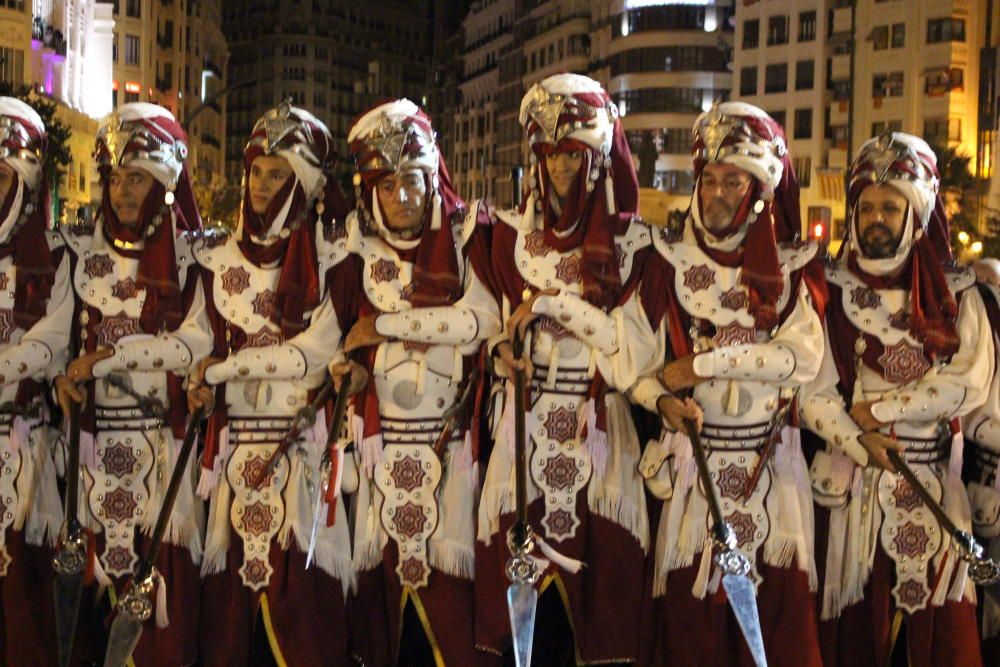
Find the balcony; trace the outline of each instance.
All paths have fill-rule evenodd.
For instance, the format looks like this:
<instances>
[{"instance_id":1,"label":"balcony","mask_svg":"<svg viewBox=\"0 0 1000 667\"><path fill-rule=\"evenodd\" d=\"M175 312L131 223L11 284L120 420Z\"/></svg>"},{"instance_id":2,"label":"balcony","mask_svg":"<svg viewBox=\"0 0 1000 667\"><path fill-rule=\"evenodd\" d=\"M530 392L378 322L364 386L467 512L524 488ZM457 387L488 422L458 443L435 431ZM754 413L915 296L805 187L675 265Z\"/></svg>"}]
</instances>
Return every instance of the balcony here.
<instances>
[{"instance_id":1,"label":"balcony","mask_svg":"<svg viewBox=\"0 0 1000 667\"><path fill-rule=\"evenodd\" d=\"M156 42L159 48L167 50L173 48L173 36L172 32L162 35L158 33L156 38Z\"/></svg>"},{"instance_id":2,"label":"balcony","mask_svg":"<svg viewBox=\"0 0 1000 667\"><path fill-rule=\"evenodd\" d=\"M47 49L54 51L58 56L66 56L66 42L61 31L55 29L40 17L35 17L32 24L32 42Z\"/></svg>"}]
</instances>

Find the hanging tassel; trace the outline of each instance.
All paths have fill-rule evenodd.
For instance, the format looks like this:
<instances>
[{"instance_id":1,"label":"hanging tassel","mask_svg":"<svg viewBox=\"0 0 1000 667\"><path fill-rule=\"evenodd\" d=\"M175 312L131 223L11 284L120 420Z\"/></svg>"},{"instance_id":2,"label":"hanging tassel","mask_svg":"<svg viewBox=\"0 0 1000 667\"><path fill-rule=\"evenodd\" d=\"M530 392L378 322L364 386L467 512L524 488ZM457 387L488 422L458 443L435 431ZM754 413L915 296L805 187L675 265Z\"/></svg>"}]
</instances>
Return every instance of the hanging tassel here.
<instances>
[{"instance_id":1,"label":"hanging tassel","mask_svg":"<svg viewBox=\"0 0 1000 667\"><path fill-rule=\"evenodd\" d=\"M7 444L9 449L13 451L28 451L30 447L30 427L27 421L19 416L15 416L13 420L10 433Z\"/></svg>"},{"instance_id":2,"label":"hanging tassel","mask_svg":"<svg viewBox=\"0 0 1000 667\"><path fill-rule=\"evenodd\" d=\"M100 562L100 560L95 554L92 558L94 579L99 585L98 596L99 598L108 587L112 586L112 582L110 578L104 570Z\"/></svg>"},{"instance_id":3,"label":"hanging tassel","mask_svg":"<svg viewBox=\"0 0 1000 667\"><path fill-rule=\"evenodd\" d=\"M711 570L712 557L711 553L712 547L711 539L705 541L701 554L698 572L692 587L692 595L700 599L704 598L708 589L708 584L709 574Z\"/></svg>"},{"instance_id":4,"label":"hanging tassel","mask_svg":"<svg viewBox=\"0 0 1000 667\"><path fill-rule=\"evenodd\" d=\"M97 466L96 443L95 438L93 434L81 429L79 444L80 450L79 455L80 465L83 466L93 468ZM69 443L68 426L67 424L67 438L66 442Z\"/></svg>"},{"instance_id":5,"label":"hanging tassel","mask_svg":"<svg viewBox=\"0 0 1000 667\"><path fill-rule=\"evenodd\" d=\"M504 405L498 430L497 431L497 441L505 443L512 456L514 451L515 428L514 419L514 382L511 380L506 383L505 392Z\"/></svg>"},{"instance_id":6,"label":"hanging tassel","mask_svg":"<svg viewBox=\"0 0 1000 667\"><path fill-rule=\"evenodd\" d=\"M609 215L614 215L617 211L617 207L615 199L613 182L612 181L610 170L608 170L605 175L604 184L607 206L607 211Z\"/></svg>"},{"instance_id":7,"label":"hanging tassel","mask_svg":"<svg viewBox=\"0 0 1000 667\"><path fill-rule=\"evenodd\" d=\"M557 345L553 344L550 351L549 360L549 366L546 378L546 386L553 389L556 385L557 376L559 365L560 351Z\"/></svg>"},{"instance_id":8,"label":"hanging tassel","mask_svg":"<svg viewBox=\"0 0 1000 667\"><path fill-rule=\"evenodd\" d=\"M154 575L156 579L156 613L155 620L157 628L165 628L169 626L169 621L167 607L167 595L165 579L159 571L154 570Z\"/></svg>"},{"instance_id":9,"label":"hanging tassel","mask_svg":"<svg viewBox=\"0 0 1000 667\"><path fill-rule=\"evenodd\" d=\"M739 413L739 389L737 383L733 381L728 382L727 395L727 399L726 414L732 416L737 416Z\"/></svg>"},{"instance_id":10,"label":"hanging tassel","mask_svg":"<svg viewBox=\"0 0 1000 667\"><path fill-rule=\"evenodd\" d=\"M417 372L415 394L417 396L423 396L425 391L425 387L427 372L427 366L426 357L422 356L417 366Z\"/></svg>"},{"instance_id":11,"label":"hanging tassel","mask_svg":"<svg viewBox=\"0 0 1000 667\"><path fill-rule=\"evenodd\" d=\"M331 458L331 465L325 497L325 501L328 506L326 520L326 527L331 527L335 524L336 516L337 502L340 496L343 480L344 461L345 455L343 448L339 446L335 446Z\"/></svg>"},{"instance_id":12,"label":"hanging tassel","mask_svg":"<svg viewBox=\"0 0 1000 667\"><path fill-rule=\"evenodd\" d=\"M596 402L592 396L583 404L582 413L578 419L577 437L589 453L595 474L598 479L603 479L606 471L609 455L608 438L606 433L598 429L597 425Z\"/></svg>"},{"instance_id":13,"label":"hanging tassel","mask_svg":"<svg viewBox=\"0 0 1000 667\"><path fill-rule=\"evenodd\" d=\"M952 426L952 430L951 449L949 459L949 476L955 479L960 479L963 463L964 441L964 436L960 428L957 429Z\"/></svg>"},{"instance_id":14,"label":"hanging tassel","mask_svg":"<svg viewBox=\"0 0 1000 667\"><path fill-rule=\"evenodd\" d=\"M442 204L442 197L436 192L432 200L433 214L432 212L431 230L435 231L440 229L442 224L441 214Z\"/></svg>"}]
</instances>

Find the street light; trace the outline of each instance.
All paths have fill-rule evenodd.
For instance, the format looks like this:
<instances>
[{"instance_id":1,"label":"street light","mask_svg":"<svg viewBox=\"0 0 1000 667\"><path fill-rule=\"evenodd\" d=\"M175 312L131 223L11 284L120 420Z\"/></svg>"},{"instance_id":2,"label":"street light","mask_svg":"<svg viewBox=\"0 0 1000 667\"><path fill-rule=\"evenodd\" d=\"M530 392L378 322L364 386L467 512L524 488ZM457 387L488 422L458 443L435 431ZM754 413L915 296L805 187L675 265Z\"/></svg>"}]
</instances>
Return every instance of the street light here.
<instances>
[{"instance_id":1,"label":"street light","mask_svg":"<svg viewBox=\"0 0 1000 667\"><path fill-rule=\"evenodd\" d=\"M964 245L968 245L970 238L967 232L963 230L958 233L957 237L960 243Z\"/></svg>"},{"instance_id":2,"label":"street light","mask_svg":"<svg viewBox=\"0 0 1000 667\"><path fill-rule=\"evenodd\" d=\"M980 254L983 249L983 245L981 241L976 241L971 244L970 249L972 253L976 254Z\"/></svg>"}]
</instances>

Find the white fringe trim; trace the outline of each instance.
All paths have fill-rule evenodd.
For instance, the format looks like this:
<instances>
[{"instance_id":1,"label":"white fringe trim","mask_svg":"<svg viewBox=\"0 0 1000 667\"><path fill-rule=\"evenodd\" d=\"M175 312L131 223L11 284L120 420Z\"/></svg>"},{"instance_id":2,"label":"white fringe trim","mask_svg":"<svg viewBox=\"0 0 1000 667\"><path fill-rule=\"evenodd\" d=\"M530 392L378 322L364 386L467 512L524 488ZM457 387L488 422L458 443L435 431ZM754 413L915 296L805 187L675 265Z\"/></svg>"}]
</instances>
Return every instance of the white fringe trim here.
<instances>
[{"instance_id":1,"label":"white fringe trim","mask_svg":"<svg viewBox=\"0 0 1000 667\"><path fill-rule=\"evenodd\" d=\"M431 566L449 575L470 581L474 580L475 572L475 566L474 549L469 546L448 540L432 540L429 544L429 562Z\"/></svg>"},{"instance_id":2,"label":"white fringe trim","mask_svg":"<svg viewBox=\"0 0 1000 667\"><path fill-rule=\"evenodd\" d=\"M199 464L200 475L196 491L197 495L204 500L208 500L212 494L213 490L218 486L222 473L222 467L228 459L230 450L229 437L229 428L227 424L222 430L219 435L219 451L213 461L211 470Z\"/></svg>"}]
</instances>

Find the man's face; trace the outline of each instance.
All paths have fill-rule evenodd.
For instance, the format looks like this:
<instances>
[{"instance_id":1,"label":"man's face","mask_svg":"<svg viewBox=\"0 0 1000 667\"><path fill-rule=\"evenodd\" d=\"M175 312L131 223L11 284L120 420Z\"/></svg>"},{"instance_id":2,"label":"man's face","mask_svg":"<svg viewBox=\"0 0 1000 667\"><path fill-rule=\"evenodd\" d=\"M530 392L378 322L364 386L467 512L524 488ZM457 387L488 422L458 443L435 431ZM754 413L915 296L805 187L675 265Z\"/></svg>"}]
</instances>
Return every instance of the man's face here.
<instances>
[{"instance_id":1,"label":"man's face","mask_svg":"<svg viewBox=\"0 0 1000 667\"><path fill-rule=\"evenodd\" d=\"M121 224L129 228L134 227L138 224L142 204L154 183L154 177L147 171L139 167L112 167L107 186L109 190L111 207Z\"/></svg>"},{"instance_id":2,"label":"man's face","mask_svg":"<svg viewBox=\"0 0 1000 667\"><path fill-rule=\"evenodd\" d=\"M858 206L858 226L859 244L866 257L873 259L882 259L894 256L899 246L902 236L908 203L905 197L895 188L889 185L872 185L862 191Z\"/></svg>"},{"instance_id":3,"label":"man's face","mask_svg":"<svg viewBox=\"0 0 1000 667\"><path fill-rule=\"evenodd\" d=\"M286 159L282 157L261 155L254 159L251 165L248 183L251 207L256 215L264 215L275 196L293 174L293 170Z\"/></svg>"},{"instance_id":4,"label":"man's face","mask_svg":"<svg viewBox=\"0 0 1000 667\"><path fill-rule=\"evenodd\" d=\"M559 199L563 200L568 196L577 177L583 163L583 151L578 151L552 153L546 156L546 167L552 187Z\"/></svg>"},{"instance_id":5,"label":"man's face","mask_svg":"<svg viewBox=\"0 0 1000 667\"><path fill-rule=\"evenodd\" d=\"M701 174L699 190L699 200L703 225L714 234L724 232L731 224L738 208L749 190L752 177L747 171L730 164L719 163L706 165Z\"/></svg>"},{"instance_id":6,"label":"man's face","mask_svg":"<svg viewBox=\"0 0 1000 667\"><path fill-rule=\"evenodd\" d=\"M0 162L0 203L5 201L15 182L15 171L5 162Z\"/></svg>"},{"instance_id":7,"label":"man's face","mask_svg":"<svg viewBox=\"0 0 1000 667\"><path fill-rule=\"evenodd\" d=\"M385 226L395 232L417 232L423 221L427 196L427 187L423 171L419 169L410 169L402 172L391 173L381 179L376 186L379 201L385 216Z\"/></svg>"}]
</instances>

